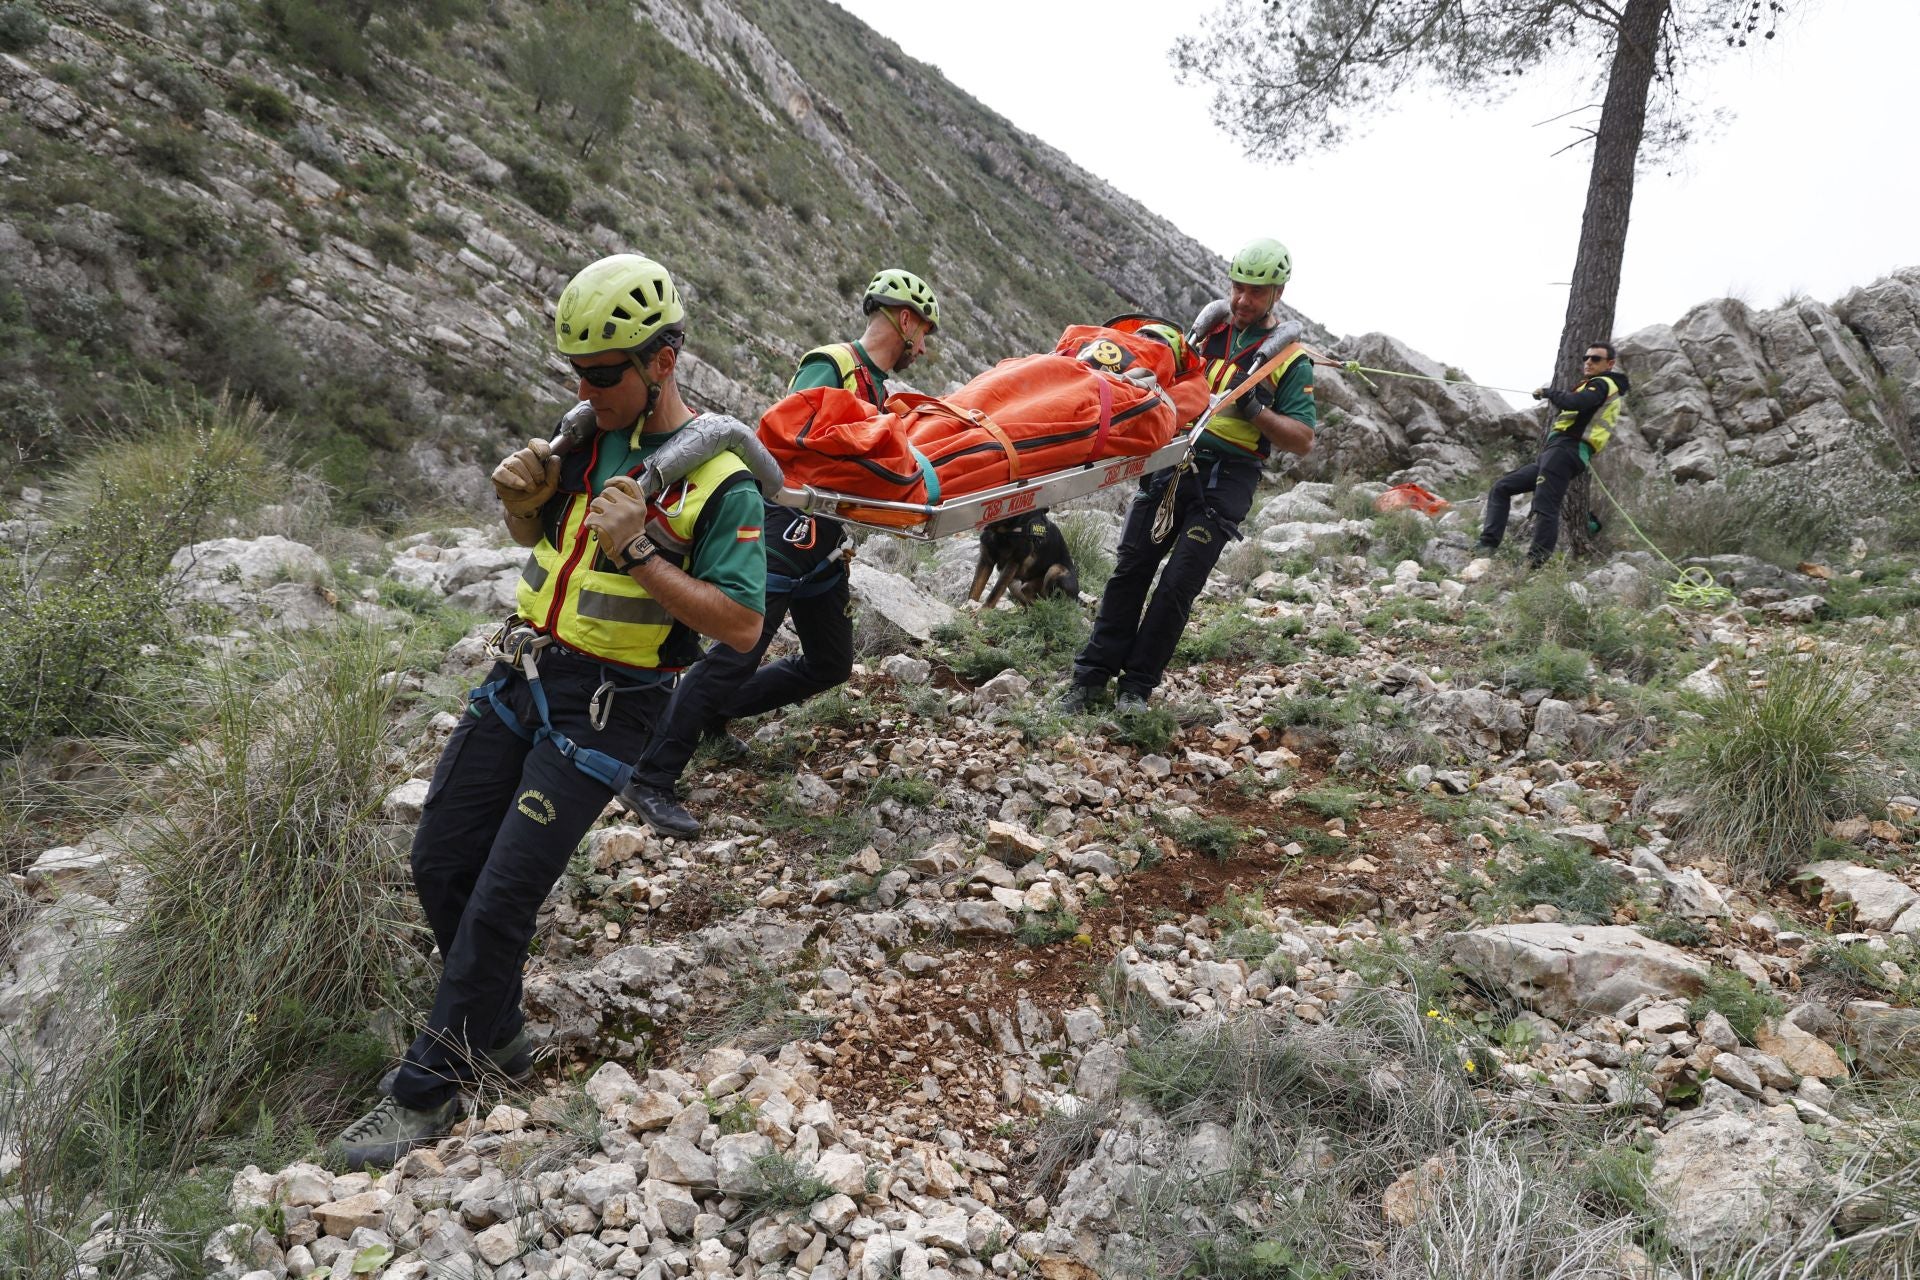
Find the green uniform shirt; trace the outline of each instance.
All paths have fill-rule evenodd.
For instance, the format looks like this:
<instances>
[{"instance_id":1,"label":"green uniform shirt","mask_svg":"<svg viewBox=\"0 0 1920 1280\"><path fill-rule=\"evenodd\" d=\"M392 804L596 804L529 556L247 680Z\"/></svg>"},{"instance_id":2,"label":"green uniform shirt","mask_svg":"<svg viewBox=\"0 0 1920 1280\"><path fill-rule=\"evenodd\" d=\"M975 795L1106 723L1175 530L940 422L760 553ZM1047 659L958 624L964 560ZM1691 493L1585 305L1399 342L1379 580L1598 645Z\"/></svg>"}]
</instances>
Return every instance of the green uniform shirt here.
<instances>
[{"instance_id":1,"label":"green uniform shirt","mask_svg":"<svg viewBox=\"0 0 1920 1280\"><path fill-rule=\"evenodd\" d=\"M1272 408L1278 413L1301 422L1311 428L1317 426L1317 408L1312 392L1314 385L1312 361L1308 359L1298 359L1289 366L1270 376L1275 389ZM1211 431L1204 431L1195 446L1195 455L1213 458L1249 459L1255 456L1233 444L1215 437ZM1248 351L1257 346L1270 330L1260 332L1252 338ZM1237 416L1223 412L1222 417Z\"/></svg>"},{"instance_id":2,"label":"green uniform shirt","mask_svg":"<svg viewBox=\"0 0 1920 1280\"><path fill-rule=\"evenodd\" d=\"M829 357L819 354L813 354L804 359L789 384L789 392L796 392L818 388L841 387L847 389L839 370ZM888 375L876 365L861 343L854 341L850 346L871 377L876 388L884 388Z\"/></svg>"},{"instance_id":3,"label":"green uniform shirt","mask_svg":"<svg viewBox=\"0 0 1920 1280\"><path fill-rule=\"evenodd\" d=\"M686 570L690 576L713 585L730 599L758 613L765 613L766 558L763 537L763 502L757 485L737 482L702 512L701 529ZM630 472L667 439L669 435L640 436L636 433L604 432L591 478L593 493L599 493L614 476Z\"/></svg>"}]
</instances>

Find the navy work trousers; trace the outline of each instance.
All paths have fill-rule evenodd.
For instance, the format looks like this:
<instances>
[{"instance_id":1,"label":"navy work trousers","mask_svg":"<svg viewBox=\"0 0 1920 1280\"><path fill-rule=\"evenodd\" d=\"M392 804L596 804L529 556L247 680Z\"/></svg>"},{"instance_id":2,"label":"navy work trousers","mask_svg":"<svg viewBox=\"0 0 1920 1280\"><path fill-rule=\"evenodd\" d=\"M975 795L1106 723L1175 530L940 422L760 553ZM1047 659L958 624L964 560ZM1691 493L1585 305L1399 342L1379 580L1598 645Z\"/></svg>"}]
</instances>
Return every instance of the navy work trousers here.
<instances>
[{"instance_id":1,"label":"navy work trousers","mask_svg":"<svg viewBox=\"0 0 1920 1280\"><path fill-rule=\"evenodd\" d=\"M451 736L434 773L413 842L411 860L415 888L443 958L443 972L426 1026L409 1048L391 1090L401 1105L426 1111L444 1104L463 1084L479 1077L472 1053L505 1045L521 1030L522 970L540 907L584 835L612 797L610 788L574 767L550 741L534 746L511 730L484 702L471 706ZM585 659L549 649L538 661L554 727L578 744L627 760L642 748L668 692L666 683L616 693L604 730L591 726L588 707L606 669ZM540 724L524 679L516 675L501 694L525 728ZM509 673L496 664L489 681Z\"/></svg>"},{"instance_id":2,"label":"navy work trousers","mask_svg":"<svg viewBox=\"0 0 1920 1280\"><path fill-rule=\"evenodd\" d=\"M731 720L753 716L800 702L847 681L853 668L854 642L849 580L843 568L824 592L804 586L805 595L776 590L771 581L766 595L763 628L756 646L744 653L716 643L685 673L635 769L635 782L670 794L703 736L720 734ZM780 509L770 510L766 531L769 542L769 574L790 574L793 582L837 556L841 541L839 526ZM801 652L761 667L761 661L785 617L791 614Z\"/></svg>"},{"instance_id":3,"label":"navy work trousers","mask_svg":"<svg viewBox=\"0 0 1920 1280\"><path fill-rule=\"evenodd\" d=\"M1495 550L1503 539L1513 497L1533 492L1533 524L1528 561L1537 566L1551 556L1557 546L1563 500L1572 479L1584 469L1576 444L1556 441L1542 450L1536 462L1515 469L1498 479L1489 491L1479 543L1482 548Z\"/></svg>"},{"instance_id":4,"label":"navy work trousers","mask_svg":"<svg viewBox=\"0 0 1920 1280\"><path fill-rule=\"evenodd\" d=\"M1091 636L1075 659L1074 682L1098 688L1117 676L1119 693L1145 697L1159 684L1190 617L1192 605L1228 542L1238 537L1260 477L1258 462L1200 457L1192 469L1170 469L1145 478L1129 510L1117 552L1116 567L1103 592ZM1156 513L1168 483L1177 483L1171 528L1158 542L1151 535Z\"/></svg>"}]
</instances>

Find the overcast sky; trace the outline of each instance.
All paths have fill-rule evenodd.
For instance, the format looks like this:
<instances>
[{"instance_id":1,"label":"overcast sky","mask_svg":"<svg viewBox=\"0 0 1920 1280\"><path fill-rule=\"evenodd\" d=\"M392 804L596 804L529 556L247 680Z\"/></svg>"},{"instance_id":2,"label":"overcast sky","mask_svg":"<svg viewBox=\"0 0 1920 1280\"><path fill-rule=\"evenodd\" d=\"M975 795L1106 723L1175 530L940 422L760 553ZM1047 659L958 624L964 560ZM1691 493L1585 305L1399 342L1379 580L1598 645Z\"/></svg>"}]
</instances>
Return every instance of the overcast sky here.
<instances>
[{"instance_id":1,"label":"overcast sky","mask_svg":"<svg viewBox=\"0 0 1920 1280\"><path fill-rule=\"evenodd\" d=\"M1290 245L1295 265L1287 300L1337 332L1386 331L1486 382L1527 389L1548 377L1564 312L1591 153L1585 146L1554 156L1574 136L1568 122L1540 123L1596 99L1565 74L1537 74L1501 105L1483 107L1435 99L1401 99L1345 145L1285 168L1253 162L1210 124L1206 89L1176 85L1166 58L1180 4L1134 0L1095 5L976 0L963 6L844 0L843 6L1021 128L1042 138L1224 255L1255 236L1275 235ZM1731 114L1726 124L1638 181L1616 332L1676 319L1696 302L1731 293L1766 308L1797 292L1828 301L1897 267L1920 264L1920 143L1914 107L1914 51L1920 48L1920 0L1797 0L1778 40L1728 57L1692 81L1692 97ZM1147 161L1171 146L1188 151L1212 182L1175 188ZM1125 111L1124 129L1093 127L1114 110Z\"/></svg>"}]
</instances>

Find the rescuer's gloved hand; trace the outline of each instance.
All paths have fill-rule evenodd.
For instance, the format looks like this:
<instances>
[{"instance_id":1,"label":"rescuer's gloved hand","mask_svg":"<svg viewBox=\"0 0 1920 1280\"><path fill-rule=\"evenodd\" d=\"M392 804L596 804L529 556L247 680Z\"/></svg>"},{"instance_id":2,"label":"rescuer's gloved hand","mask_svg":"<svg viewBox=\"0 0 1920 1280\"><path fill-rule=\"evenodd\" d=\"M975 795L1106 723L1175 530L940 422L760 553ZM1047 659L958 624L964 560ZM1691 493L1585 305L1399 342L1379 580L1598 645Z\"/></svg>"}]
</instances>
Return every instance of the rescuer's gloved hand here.
<instances>
[{"instance_id":1,"label":"rescuer's gloved hand","mask_svg":"<svg viewBox=\"0 0 1920 1280\"><path fill-rule=\"evenodd\" d=\"M492 472L491 480L498 496L509 514L521 518L534 517L559 488L560 460L552 456L548 441L535 439L500 463Z\"/></svg>"}]
</instances>

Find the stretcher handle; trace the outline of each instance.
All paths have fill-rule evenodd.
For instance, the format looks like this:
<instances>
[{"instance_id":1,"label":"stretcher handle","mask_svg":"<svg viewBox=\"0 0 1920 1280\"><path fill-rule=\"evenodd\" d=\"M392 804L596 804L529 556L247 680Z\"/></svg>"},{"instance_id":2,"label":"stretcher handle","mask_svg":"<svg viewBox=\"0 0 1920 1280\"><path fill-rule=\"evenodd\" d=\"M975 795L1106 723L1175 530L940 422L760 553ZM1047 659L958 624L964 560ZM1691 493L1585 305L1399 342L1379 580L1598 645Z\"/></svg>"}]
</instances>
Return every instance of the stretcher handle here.
<instances>
[{"instance_id":1,"label":"stretcher handle","mask_svg":"<svg viewBox=\"0 0 1920 1280\"><path fill-rule=\"evenodd\" d=\"M1299 343L1300 327L1296 323L1276 327L1274 332L1256 351L1256 356L1272 350L1236 385L1217 393L1212 397L1206 410L1196 421L1188 436L1195 441L1218 411L1239 399L1278 368Z\"/></svg>"}]
</instances>

